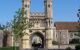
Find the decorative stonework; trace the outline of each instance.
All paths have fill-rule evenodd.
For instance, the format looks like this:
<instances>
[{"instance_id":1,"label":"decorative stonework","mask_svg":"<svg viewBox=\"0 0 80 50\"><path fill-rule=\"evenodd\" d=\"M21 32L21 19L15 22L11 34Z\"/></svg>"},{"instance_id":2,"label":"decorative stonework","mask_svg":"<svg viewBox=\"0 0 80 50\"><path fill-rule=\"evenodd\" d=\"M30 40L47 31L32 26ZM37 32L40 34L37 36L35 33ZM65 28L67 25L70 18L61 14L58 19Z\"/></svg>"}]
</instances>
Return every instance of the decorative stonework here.
<instances>
[{"instance_id":1,"label":"decorative stonework","mask_svg":"<svg viewBox=\"0 0 80 50\"><path fill-rule=\"evenodd\" d=\"M30 35L25 35L23 38L23 43L22 46L23 49L27 48L31 48L35 46L31 45L33 44L32 41L34 37L39 39L40 41L42 38L42 42L38 44L42 44L41 45L40 47L47 48L52 48L53 44L52 46L53 36L53 31L54 27L53 29L54 26L52 26L52 0L48 1L50 0L44 0L45 7L44 5L45 9L45 13L36 12L32 13L30 12L30 3L31 5L30 0L22 0L25 2L22 2L22 6L24 9L25 12L26 10L26 17L28 17L30 22L32 22L32 26L33 24L32 28L26 30L26 32ZM29 5L28 7L26 6L25 8L25 5ZM47 6L45 5L49 5L49 7ZM28 39L26 40L24 40L24 39ZM36 36L38 37L35 37ZM32 37L33 37L33 38L32 39ZM35 42L34 41L34 43L35 43Z\"/></svg>"}]
</instances>

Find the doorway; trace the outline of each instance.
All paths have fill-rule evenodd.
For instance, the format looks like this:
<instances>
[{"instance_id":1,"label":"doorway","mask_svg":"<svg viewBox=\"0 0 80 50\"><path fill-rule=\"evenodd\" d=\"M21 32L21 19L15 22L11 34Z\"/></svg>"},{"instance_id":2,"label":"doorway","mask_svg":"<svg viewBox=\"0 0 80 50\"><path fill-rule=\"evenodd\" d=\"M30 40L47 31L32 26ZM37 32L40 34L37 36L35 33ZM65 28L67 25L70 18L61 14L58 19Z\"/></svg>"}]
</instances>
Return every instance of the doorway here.
<instances>
[{"instance_id":1,"label":"doorway","mask_svg":"<svg viewBox=\"0 0 80 50\"><path fill-rule=\"evenodd\" d=\"M31 42L32 48L44 48L44 37L41 33L37 32L35 33L33 33L31 37Z\"/></svg>"}]
</instances>

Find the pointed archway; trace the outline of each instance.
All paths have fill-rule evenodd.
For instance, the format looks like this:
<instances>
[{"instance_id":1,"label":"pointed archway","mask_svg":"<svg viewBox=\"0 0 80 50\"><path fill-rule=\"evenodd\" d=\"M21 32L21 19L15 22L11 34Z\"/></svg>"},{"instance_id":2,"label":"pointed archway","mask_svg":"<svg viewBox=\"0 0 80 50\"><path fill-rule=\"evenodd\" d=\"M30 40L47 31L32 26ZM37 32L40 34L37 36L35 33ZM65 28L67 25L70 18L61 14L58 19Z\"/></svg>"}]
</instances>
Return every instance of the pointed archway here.
<instances>
[{"instance_id":1,"label":"pointed archway","mask_svg":"<svg viewBox=\"0 0 80 50\"><path fill-rule=\"evenodd\" d=\"M43 34L40 33L40 32L36 32L32 34L31 37L31 44L32 48L36 48L34 47L39 48L44 48L44 38Z\"/></svg>"}]
</instances>

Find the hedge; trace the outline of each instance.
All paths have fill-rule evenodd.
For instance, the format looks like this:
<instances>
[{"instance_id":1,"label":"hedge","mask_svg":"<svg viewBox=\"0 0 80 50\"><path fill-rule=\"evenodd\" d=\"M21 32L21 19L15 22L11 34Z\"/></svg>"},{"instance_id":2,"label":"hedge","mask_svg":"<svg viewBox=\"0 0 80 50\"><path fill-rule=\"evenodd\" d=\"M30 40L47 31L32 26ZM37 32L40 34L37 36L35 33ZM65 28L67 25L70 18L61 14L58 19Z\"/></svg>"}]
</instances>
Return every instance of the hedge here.
<instances>
[{"instance_id":1,"label":"hedge","mask_svg":"<svg viewBox=\"0 0 80 50\"><path fill-rule=\"evenodd\" d=\"M20 50L19 49L19 47L5 47L1 47L0 50L15 50L15 49L16 48L16 50Z\"/></svg>"}]
</instances>

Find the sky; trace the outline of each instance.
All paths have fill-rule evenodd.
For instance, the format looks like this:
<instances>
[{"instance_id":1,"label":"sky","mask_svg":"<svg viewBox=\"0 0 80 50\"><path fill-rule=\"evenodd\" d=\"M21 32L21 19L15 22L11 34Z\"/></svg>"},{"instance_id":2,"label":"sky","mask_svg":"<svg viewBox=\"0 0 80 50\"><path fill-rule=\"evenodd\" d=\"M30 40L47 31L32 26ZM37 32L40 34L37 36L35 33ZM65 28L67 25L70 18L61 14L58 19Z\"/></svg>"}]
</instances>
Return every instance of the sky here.
<instances>
[{"instance_id":1,"label":"sky","mask_svg":"<svg viewBox=\"0 0 80 50\"><path fill-rule=\"evenodd\" d=\"M78 19L77 15L76 15L78 11L77 11L80 7L80 0L53 0L53 21L56 22L60 22L64 21L67 22L71 22L78 21ZM14 14L15 16L15 11L22 7L22 0L0 0L0 24L5 24L13 19ZM39 12L44 12L44 2L43 1L45 0L31 0L31 6L30 4L31 12L36 12L34 11Z\"/></svg>"}]
</instances>

